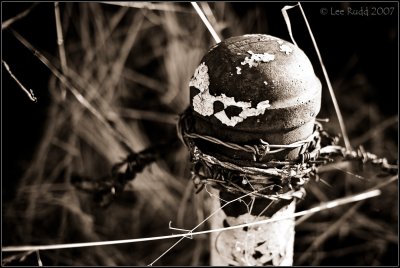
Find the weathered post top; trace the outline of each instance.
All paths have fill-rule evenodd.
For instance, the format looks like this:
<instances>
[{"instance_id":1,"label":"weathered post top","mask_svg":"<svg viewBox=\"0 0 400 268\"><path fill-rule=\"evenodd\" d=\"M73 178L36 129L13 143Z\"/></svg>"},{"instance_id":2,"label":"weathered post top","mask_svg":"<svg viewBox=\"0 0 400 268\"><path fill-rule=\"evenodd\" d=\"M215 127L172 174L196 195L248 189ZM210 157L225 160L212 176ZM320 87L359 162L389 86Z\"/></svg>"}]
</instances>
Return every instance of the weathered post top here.
<instances>
[{"instance_id":1,"label":"weathered post top","mask_svg":"<svg viewBox=\"0 0 400 268\"><path fill-rule=\"evenodd\" d=\"M287 41L268 35L252 34L226 39L210 49L201 61L190 82L190 107L181 118L181 134L191 151L192 163L192 174L195 184L210 184L218 190L220 199L216 200L222 208L221 217L214 219L212 226L217 227L237 225L258 220L289 215L294 212L296 199L304 196L303 186L308 180L313 168L307 161L318 157L320 142L320 126L314 122L321 106L321 84L316 76L309 60L302 50ZM294 219L288 219L279 222L266 224L256 228L246 228L234 230L210 238L215 248L211 255L213 264L264 265L291 265L293 257L294 229ZM225 203L239 199L244 202Z\"/></svg>"},{"instance_id":2,"label":"weathered post top","mask_svg":"<svg viewBox=\"0 0 400 268\"><path fill-rule=\"evenodd\" d=\"M313 132L315 118L320 109L321 97L321 84L316 76L309 60L302 50L290 43L279 38L267 35L257 34L250 34L227 39L214 46L203 58L190 82L190 101L194 119L194 131L199 134L212 136L227 142L253 144L260 143L260 139L269 144L291 144L297 141L305 139ZM209 143L200 140L196 142L200 149L223 158L243 160L251 160L252 156L246 153ZM264 161L275 159L294 159L298 156L299 148L263 157Z\"/></svg>"}]
</instances>

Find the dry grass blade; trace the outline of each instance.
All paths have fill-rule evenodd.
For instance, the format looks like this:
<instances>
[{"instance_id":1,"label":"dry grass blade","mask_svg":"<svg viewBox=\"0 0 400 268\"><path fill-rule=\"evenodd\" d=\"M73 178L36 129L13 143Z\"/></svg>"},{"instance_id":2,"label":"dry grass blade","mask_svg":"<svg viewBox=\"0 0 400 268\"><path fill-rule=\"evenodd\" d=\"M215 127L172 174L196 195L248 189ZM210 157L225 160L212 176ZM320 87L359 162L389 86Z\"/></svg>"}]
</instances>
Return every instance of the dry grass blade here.
<instances>
[{"instance_id":1,"label":"dry grass blade","mask_svg":"<svg viewBox=\"0 0 400 268\"><path fill-rule=\"evenodd\" d=\"M27 16L38 3L33 3L31 7L30 7L26 10L9 19L2 23L2 31L6 29L15 22Z\"/></svg>"},{"instance_id":2,"label":"dry grass blade","mask_svg":"<svg viewBox=\"0 0 400 268\"><path fill-rule=\"evenodd\" d=\"M301 4L299 1L298 5L305 21L311 37L314 46L320 62L321 66L330 94L337 116L342 134L346 149L351 150L352 149L347 133L345 124L338 103L336 99L335 94L333 89L327 72L324 64L314 36L303 9Z\"/></svg>"},{"instance_id":3,"label":"dry grass blade","mask_svg":"<svg viewBox=\"0 0 400 268\"><path fill-rule=\"evenodd\" d=\"M15 81L20 87L27 95L33 102L37 102L37 98L35 97L33 92L32 89L28 90L22 85L22 84L11 71L9 66L3 59L2 62L6 70Z\"/></svg>"},{"instance_id":4,"label":"dry grass blade","mask_svg":"<svg viewBox=\"0 0 400 268\"><path fill-rule=\"evenodd\" d=\"M216 32L213 27L210 23L205 15L196 2L191 2L191 3L196 11L199 15L201 19L207 28L209 30L215 41L217 43L221 42L221 40L217 33Z\"/></svg>"},{"instance_id":5,"label":"dry grass blade","mask_svg":"<svg viewBox=\"0 0 400 268\"><path fill-rule=\"evenodd\" d=\"M37 258L38 266L43 266L43 263L41 259L39 251L37 249L36 254Z\"/></svg>"},{"instance_id":6,"label":"dry grass blade","mask_svg":"<svg viewBox=\"0 0 400 268\"><path fill-rule=\"evenodd\" d=\"M24 119L42 109L38 120L46 121L39 130L38 121L33 121L28 135L24 132L26 128L13 129L17 124L3 128L10 136L20 131L24 133L23 140L31 140L32 154L28 155L18 149L22 147L15 135L11 154L21 154L20 175L15 175L8 165L2 165L7 171L4 182L19 181L15 198L4 206L3 231L4 245L40 245L36 248L28 247L21 255L16 252L4 254L3 265L35 265L70 266L102 266L145 265L160 257L177 240L193 236L193 240L187 239L157 261L157 265L174 266L205 266L209 264L209 239L206 234L224 232L226 228L216 229L205 227L207 218L214 210L208 207L210 199L204 191L194 196L194 187L190 179L190 161L187 150L183 145L178 148L172 147L161 159L147 167L131 181L109 207L101 208L94 203L93 195L78 191L71 183L71 177L76 174L95 180L109 177L111 166L127 156L127 143L135 152L176 138L176 118L189 104L189 81L201 58L215 41L190 3L123 2L75 3L60 2L33 6L14 3L1 6L9 19L2 24L4 59L22 82L29 81L33 88L40 88L40 101L42 94L49 95L49 106L43 101L34 106L34 112L19 104L19 99L9 105L9 91L3 91L7 106L15 105ZM297 252L301 252L314 242L315 237L331 227L342 214L342 210L330 208L378 195L377 189L397 180L396 176L386 181L367 170L362 172L347 163L338 163L335 167L327 166L317 170L332 188L313 182L310 195L299 203L299 212L291 216L298 217L296 235ZM319 241L319 247L314 256L304 261L305 266L314 263L327 264L340 258L344 262L357 259L357 264L392 264L392 248L396 245L397 213L394 201L398 194L396 187L386 187L379 198L370 199L367 206L362 206L345 224L353 227L350 232L348 226L339 229L338 237L348 239L363 239L364 244L350 247L345 243L340 252L331 241L337 238L332 235ZM351 58L345 72L340 72L335 79L341 83L336 94L346 94L341 104L352 141L366 142L365 149L380 156L395 156L397 136L392 138L397 129L391 127L397 120L394 115L386 116L375 96L368 94L374 89L368 79L382 78L375 72L367 73L366 69L374 67L372 63L359 68L365 58L359 46L350 42L355 40L349 37L350 44L358 51L348 51ZM284 3L238 3L217 2L198 4L219 37L228 37L250 33L263 33L284 37L287 33L280 11ZM53 72L46 94L46 85L36 86L35 82L49 79L28 63L40 60ZM187 232L171 235L167 224L171 221L180 229L188 229L204 222L195 232ZM331 48L332 32L314 32L326 49ZM322 17L318 11L308 13L310 22ZM14 30L21 35L19 39L25 47L21 47L12 34ZM379 84L379 97L390 87ZM60 93L62 88L67 89L65 99L61 102ZM298 43L311 38L295 35ZM369 28L369 33L380 25L374 16L374 28ZM354 180L352 174L363 176L365 180ZM336 131L339 127L333 122L327 124ZM367 51L368 64L374 55ZM15 80L5 79L13 87ZM377 186L364 193L365 187ZM3 253L13 248L3 246ZM342 65L334 55L335 64ZM96 241L92 243L76 243L82 241ZM3 60L4 74L8 71ZM40 140L34 138L33 132L37 133ZM329 67L333 75L337 69ZM26 55L27 46L32 55ZM339 196L345 197L338 200L331 200ZM294 30L298 25L291 21ZM335 112L329 110L326 117ZM13 117L9 121L20 122ZM365 252L372 256L367 260ZM238 229L246 226L231 226ZM351 195L362 191L362 195Z\"/></svg>"},{"instance_id":7,"label":"dry grass blade","mask_svg":"<svg viewBox=\"0 0 400 268\"><path fill-rule=\"evenodd\" d=\"M379 134L387 129L387 128L392 126L398 123L398 116L393 116L383 121L373 128L364 133L362 136L358 137L353 140L353 143L355 146L363 144L369 140L375 137Z\"/></svg>"},{"instance_id":8,"label":"dry grass blade","mask_svg":"<svg viewBox=\"0 0 400 268\"><path fill-rule=\"evenodd\" d=\"M291 9L297 6L298 5L293 5L295 6L286 6L281 9L281 11L283 16L288 29L289 34L294 45L295 44L297 47L297 43L296 43L294 38L293 37L292 29L290 19L287 13L287 10Z\"/></svg>"},{"instance_id":9,"label":"dry grass blade","mask_svg":"<svg viewBox=\"0 0 400 268\"><path fill-rule=\"evenodd\" d=\"M166 75L166 79L168 83L166 92L161 97L162 104L169 106L177 114L181 114L189 104L189 92L187 86L197 64L205 50L208 43L206 38L201 38L206 33L204 26L191 19L189 15L177 15L173 13L163 13L164 24L162 25L163 29L166 33L167 44L165 48L163 61ZM200 38L192 38L192 36L197 36ZM186 21L186 25L182 23Z\"/></svg>"},{"instance_id":10,"label":"dry grass blade","mask_svg":"<svg viewBox=\"0 0 400 268\"><path fill-rule=\"evenodd\" d=\"M114 5L118 6L135 8L142 9L157 10L161 11L178 12L192 13L191 9L181 7L173 4L165 3L159 3L139 2L100 2L104 4Z\"/></svg>"},{"instance_id":11,"label":"dry grass blade","mask_svg":"<svg viewBox=\"0 0 400 268\"><path fill-rule=\"evenodd\" d=\"M227 227L202 231L194 232L197 228L203 224L209 219L219 212L221 208L217 209L187 233L183 234L143 238L133 239L128 239L113 241L90 242L84 243L77 243L53 245L31 246L11 246L3 247L2 251L6 252L21 251L44 250L49 250L71 248L94 247L99 246L121 244L142 242L177 238L181 238L149 265L152 265L156 262L169 251L184 239L193 236L224 231L259 225L297 217L318 212L354 202L358 202L366 199L375 197L380 195L380 190L371 190L363 193L351 196L320 204L319 206L306 210L291 214L291 215L258 221ZM249 195L254 194L254 191L248 194L227 202L223 206L229 205L230 203L235 202Z\"/></svg>"},{"instance_id":12,"label":"dry grass blade","mask_svg":"<svg viewBox=\"0 0 400 268\"><path fill-rule=\"evenodd\" d=\"M99 121L103 123L104 126L117 136L121 143L124 144L125 148L131 151L133 151L126 138L122 136L119 132L115 131L115 128L111 126L108 120L103 116L101 112L90 103L87 98L86 98L80 93L78 89L76 89L67 77L58 71L56 67L45 57L38 50L34 49L32 45L25 39L20 35L17 32L13 31L14 35L28 48L33 51L40 61L42 61L50 70L75 97L79 102L81 104L91 112ZM119 74L119 68L112 74L117 74L114 77Z\"/></svg>"},{"instance_id":13,"label":"dry grass blade","mask_svg":"<svg viewBox=\"0 0 400 268\"><path fill-rule=\"evenodd\" d=\"M97 150L99 155L104 156L109 164L118 160L126 154L121 147L121 137L112 134L117 129L130 140L135 148L139 150L147 146L146 136L140 129L140 123L124 121L118 112L118 108L121 104L116 96L121 93L121 85L124 85L121 75L124 71L127 59L133 45L138 42L136 36L140 29L149 29L140 24L144 21L141 11L132 16L131 30L128 36L124 27L116 27L129 9L123 7L109 20L99 12L98 7L90 4L89 9L98 15L92 22L88 13L83 12L82 20L75 21L74 28L83 30L79 33L83 38L82 54L90 57L80 57L77 50L68 53L69 66L66 66L67 73L58 71L56 60L47 58L20 36L16 35L53 73L69 91L75 98L68 98L61 104L56 101L53 105L54 114L49 114L50 121L39 152L22 182L26 187L21 189L18 200L30 204L27 208L27 226L34 226L35 219L43 217L52 210L48 210L49 203L60 208L59 242L71 239L67 233L75 226L71 224L71 219L89 223L100 216L91 215L89 218L80 202L81 197L71 187L68 181L72 171L84 170L86 174L97 174L89 169L98 165L92 152L88 154L87 147ZM157 215L164 218L170 215L169 210L176 210L177 204L176 194L182 191L182 185L176 178L166 175L164 170L157 165L153 165L151 170L146 170L138 177L134 187L137 192L153 211L163 211ZM110 265L114 265L123 258L121 254L116 254L114 249L104 254L102 249L94 249L84 263L90 263L96 256L100 256L101 262ZM87 240L99 240L96 228L89 224L81 224L81 230L77 233ZM60 175L67 180L65 187L53 188ZM78 198L75 203L62 197L69 194ZM66 42L65 46L66 52L77 43ZM93 29L102 33L90 33L90 22L96 25ZM21 225L21 229L26 234L31 232L27 227ZM113 120L114 126L110 130L105 124ZM98 120L94 120L85 110L91 112ZM39 195L43 191L47 192L48 198ZM97 45L94 52L92 45L94 39ZM60 256L66 256L69 252L59 252ZM160 196L153 203L151 196ZM41 227L36 227L35 233L41 232ZM28 186L28 178L35 186ZM53 253L46 253L46 260ZM73 263L80 260L71 260L67 263ZM25 193L29 193L29 198L25 199ZM25 240L30 241L29 237L25 235ZM58 154L56 159L51 157ZM85 6L82 10L89 10ZM74 68L80 70L75 73Z\"/></svg>"},{"instance_id":14,"label":"dry grass blade","mask_svg":"<svg viewBox=\"0 0 400 268\"><path fill-rule=\"evenodd\" d=\"M126 38L122 44L119 50L119 54L116 60L114 60L114 64L110 66L111 74L108 75L108 78L104 85L105 89L115 88L115 87L119 81L129 54L130 53L135 42L138 34L141 29L144 20L144 16L140 13L135 16L126 34Z\"/></svg>"},{"instance_id":15,"label":"dry grass blade","mask_svg":"<svg viewBox=\"0 0 400 268\"><path fill-rule=\"evenodd\" d=\"M61 65L61 69L62 73L67 75L68 77L67 70L67 62L65 49L64 44L63 32L62 28L60 15L59 2L55 2L54 4L55 18L56 22L57 42L60 61ZM61 99L65 101L66 94L66 90L62 84L61 89Z\"/></svg>"},{"instance_id":16,"label":"dry grass blade","mask_svg":"<svg viewBox=\"0 0 400 268\"><path fill-rule=\"evenodd\" d=\"M125 108L121 108L117 110L121 117L129 118L139 120L148 120L163 123L174 125L178 122L178 115L166 114L156 113L158 112L140 110Z\"/></svg>"},{"instance_id":17,"label":"dry grass blade","mask_svg":"<svg viewBox=\"0 0 400 268\"><path fill-rule=\"evenodd\" d=\"M359 202L351 207L349 210L325 231L320 235L316 238L306 251L300 257L298 261L298 265L302 265L308 257L312 254L314 249L318 248L322 243L331 236L334 235L343 224L343 223L349 219L349 217L353 216L356 211L363 203L364 202Z\"/></svg>"},{"instance_id":18,"label":"dry grass blade","mask_svg":"<svg viewBox=\"0 0 400 268\"><path fill-rule=\"evenodd\" d=\"M36 251L26 251L21 253L9 256L2 259L2 265L6 265L11 262L15 260L22 260L26 259L27 256L31 255L31 254Z\"/></svg>"},{"instance_id":19,"label":"dry grass blade","mask_svg":"<svg viewBox=\"0 0 400 268\"><path fill-rule=\"evenodd\" d=\"M210 6L208 2L200 2L201 8L203 9L204 13L205 14L216 33L218 37L221 37L222 35L221 30L222 26L217 20L213 13L213 11Z\"/></svg>"},{"instance_id":20,"label":"dry grass blade","mask_svg":"<svg viewBox=\"0 0 400 268\"><path fill-rule=\"evenodd\" d=\"M122 73L123 78L137 83L142 85L159 93L162 93L166 91L165 86L164 84L158 81L140 73L128 68L126 68L125 67L123 75Z\"/></svg>"}]
</instances>

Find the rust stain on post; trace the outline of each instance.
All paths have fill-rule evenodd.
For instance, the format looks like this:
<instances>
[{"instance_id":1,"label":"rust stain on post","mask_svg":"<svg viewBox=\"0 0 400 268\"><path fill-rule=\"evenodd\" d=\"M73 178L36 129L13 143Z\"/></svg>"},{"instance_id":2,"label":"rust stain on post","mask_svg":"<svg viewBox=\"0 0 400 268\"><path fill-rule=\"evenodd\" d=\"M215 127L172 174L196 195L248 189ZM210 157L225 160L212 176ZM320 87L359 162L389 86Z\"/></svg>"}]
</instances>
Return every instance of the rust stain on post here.
<instances>
[{"instance_id":1,"label":"rust stain on post","mask_svg":"<svg viewBox=\"0 0 400 268\"><path fill-rule=\"evenodd\" d=\"M309 60L302 50L287 41L268 35L253 34L229 38L216 45L205 55L190 82L190 99L193 112L193 129L195 133L215 137L226 142L241 144L257 144L261 140L270 144L288 145L305 139L313 133L315 118L320 109L321 99L321 84L316 76ZM220 260L211 264L262 265L292 265L294 233L294 221L288 220L245 230L224 232L214 238L212 242L218 253ZM254 198L252 201L250 197L242 202L235 202L224 208L225 221L214 223L214 226L233 225L274 217L279 214L290 214L294 212L295 200L271 200L263 198ZM240 165L254 161L251 154L202 140L196 140L196 145L202 152L216 157L222 161L227 161ZM272 160L293 160L299 157L300 148L294 148L268 155L258 162L265 163ZM221 190L220 195L221 199L229 201L239 196ZM291 189L287 188L271 189L270 194L287 192ZM253 202L250 211L247 205Z\"/></svg>"}]
</instances>

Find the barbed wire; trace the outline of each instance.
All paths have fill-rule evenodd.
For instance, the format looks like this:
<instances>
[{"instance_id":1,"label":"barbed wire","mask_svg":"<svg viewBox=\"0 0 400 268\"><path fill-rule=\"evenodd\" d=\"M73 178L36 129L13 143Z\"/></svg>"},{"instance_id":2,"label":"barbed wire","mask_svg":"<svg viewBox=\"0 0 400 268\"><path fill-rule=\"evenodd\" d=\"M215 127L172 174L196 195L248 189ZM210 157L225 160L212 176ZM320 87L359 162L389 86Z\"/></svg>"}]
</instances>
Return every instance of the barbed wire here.
<instances>
[{"instance_id":1,"label":"barbed wire","mask_svg":"<svg viewBox=\"0 0 400 268\"><path fill-rule=\"evenodd\" d=\"M99 178L93 178L74 174L71 178L71 183L78 189L93 194L93 198L96 203L103 207L105 207L111 204L113 200L123 192L126 184L130 181L134 180L137 174L143 171L145 167L149 165L168 152L178 139L175 139L168 143L158 144L136 153L134 152L129 153L126 158L112 166L110 175Z\"/></svg>"},{"instance_id":2,"label":"barbed wire","mask_svg":"<svg viewBox=\"0 0 400 268\"><path fill-rule=\"evenodd\" d=\"M177 125L177 132L178 136L188 149L191 159L191 178L196 187L196 193L200 192L206 185L235 194L246 194L255 190L254 196L273 200L280 199L302 198L306 195L303 188L310 179L318 180L318 167L337 161L358 161L362 164L371 164L390 174L397 174L399 166L388 163L387 158L380 158L376 155L368 152L361 146L355 150L350 150L338 145L339 138L328 133L323 127L320 120L316 120L313 133L306 139L286 145L270 144L260 139L258 144L238 144L226 141L207 135L198 134L193 131L193 119L190 107L181 115ZM99 178L93 178L76 175L71 177L72 184L79 189L92 194L95 202L102 206L108 206L119 195L123 192L126 184L134 179L138 173L142 172L144 168L154 162L166 152L171 150L171 145L175 143L177 139L164 144L158 144L139 152L130 152L125 159L113 165L109 175ZM209 143L223 146L227 148L251 154L250 160L238 162L228 159L219 159L220 157L203 152L197 145L196 140L202 140ZM292 160L277 160L263 161L266 155L272 155L287 150L293 150L298 149L299 153L297 158Z\"/></svg>"},{"instance_id":3,"label":"barbed wire","mask_svg":"<svg viewBox=\"0 0 400 268\"><path fill-rule=\"evenodd\" d=\"M340 156L344 161L359 161L363 164L371 163L390 173L397 173L398 166L389 164L386 158L380 158L374 154L365 151L361 145L357 150L349 150L338 145L339 138L331 135L324 130L320 120L315 121L313 133L305 139L288 145L280 145L270 144L260 139L258 144L238 144L221 140L215 137L194 133L192 112L188 109L181 116L178 125L178 132L181 139L189 149L192 165L191 172L193 181L197 188L197 192L201 191L205 185L210 185L218 189L235 194L245 194L261 187L265 190L257 192L254 196L273 199L301 198L305 196L303 186L311 179L318 179L317 167L333 162ZM222 145L227 148L252 154L252 161L236 161L232 159L224 160L218 159L218 156L208 154L202 151L196 142L200 139L212 144ZM273 154L290 149L288 150L299 149L298 157L293 160L278 160L262 161L267 154Z\"/></svg>"}]
</instances>

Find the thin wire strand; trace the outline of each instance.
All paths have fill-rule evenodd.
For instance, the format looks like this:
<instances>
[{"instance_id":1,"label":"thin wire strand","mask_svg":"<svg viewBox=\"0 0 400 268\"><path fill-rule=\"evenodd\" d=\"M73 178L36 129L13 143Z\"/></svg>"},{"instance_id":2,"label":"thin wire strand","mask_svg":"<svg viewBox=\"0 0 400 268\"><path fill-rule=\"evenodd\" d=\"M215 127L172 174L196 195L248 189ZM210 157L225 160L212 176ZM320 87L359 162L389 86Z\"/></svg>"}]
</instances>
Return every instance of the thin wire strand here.
<instances>
[{"instance_id":1,"label":"thin wire strand","mask_svg":"<svg viewBox=\"0 0 400 268\"><path fill-rule=\"evenodd\" d=\"M179 234L164 236L160 236L144 238L131 239L107 241L63 244L49 245L33 246L10 246L2 247L2 252L28 251L43 250L49 250L73 248L87 247L122 244L143 242L167 239L188 237L188 235L193 236L236 229L279 221L298 217L311 214L343 205L375 197L380 195L382 191L376 189L357 194L341 198L328 202L322 203L316 207L280 217L267 219L265 220L249 223L227 227L195 232L190 232L183 234ZM207 220L212 216L218 211L216 211L205 219ZM397 177L393 178L389 182L394 181Z\"/></svg>"},{"instance_id":2,"label":"thin wire strand","mask_svg":"<svg viewBox=\"0 0 400 268\"><path fill-rule=\"evenodd\" d=\"M217 213L223 208L229 204L241 199L247 196L252 194L253 192L246 194L230 201L226 203L212 213L206 218L198 224L186 234L190 234L190 237L192 237L192 232L195 230L209 219L215 215ZM182 237L175 243L169 248L165 251L157 258L151 263L147 266L151 266L155 263L171 250L173 248L183 240L183 239L188 236L186 235Z\"/></svg>"},{"instance_id":3,"label":"thin wire strand","mask_svg":"<svg viewBox=\"0 0 400 268\"><path fill-rule=\"evenodd\" d=\"M325 78L331 97L337 116L342 134L346 149L350 151L352 148L349 140L347 134L343 118L337 101L327 72L324 64L318 47L312 31L300 2L298 2L298 5L300 9L306 24L312 40L314 46L320 62Z\"/></svg>"},{"instance_id":4,"label":"thin wire strand","mask_svg":"<svg viewBox=\"0 0 400 268\"><path fill-rule=\"evenodd\" d=\"M220 37L218 35L208 20L205 15L200 8L196 2L191 2L192 6L193 6L197 13L198 14L205 25L210 32L216 42L216 43L220 43L221 41Z\"/></svg>"}]
</instances>

